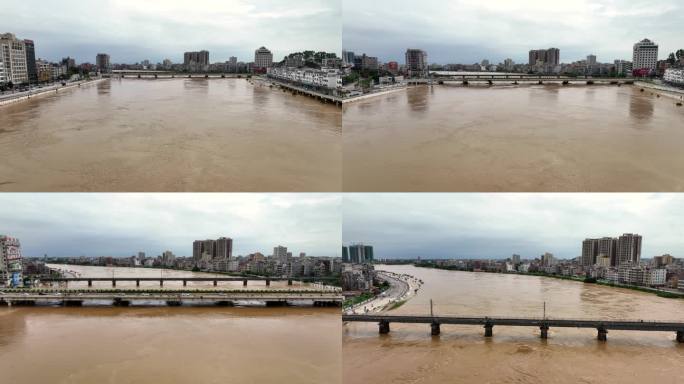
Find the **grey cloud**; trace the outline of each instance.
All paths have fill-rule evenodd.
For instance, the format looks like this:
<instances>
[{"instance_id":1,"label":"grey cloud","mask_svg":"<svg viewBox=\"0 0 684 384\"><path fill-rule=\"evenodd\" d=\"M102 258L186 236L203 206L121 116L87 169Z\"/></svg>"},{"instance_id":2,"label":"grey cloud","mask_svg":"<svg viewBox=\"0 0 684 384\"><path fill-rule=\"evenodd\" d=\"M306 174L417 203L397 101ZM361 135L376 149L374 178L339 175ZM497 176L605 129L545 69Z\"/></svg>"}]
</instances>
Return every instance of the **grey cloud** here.
<instances>
[{"instance_id":1,"label":"grey cloud","mask_svg":"<svg viewBox=\"0 0 684 384\"><path fill-rule=\"evenodd\" d=\"M138 251L158 254L168 249L179 255L191 255L192 240L228 236L234 239L234 254L246 254L257 251L268 254L274 246L281 244L296 252L303 251L310 255L338 256L341 244L341 196L334 194L76 194L24 194L2 193L0 197L0 232L20 238L24 254L30 256L40 256L47 254L53 256L128 256Z\"/></svg>"},{"instance_id":2,"label":"grey cloud","mask_svg":"<svg viewBox=\"0 0 684 384\"><path fill-rule=\"evenodd\" d=\"M411 258L419 256L426 258L505 258L514 253L535 258L546 251L563 258L573 258L581 253L581 242L585 237L616 236L626 232L641 233L644 237L643 258L666 253L683 256L684 247L679 219L684 213L684 197L677 194L511 194L457 194L345 194L343 205L343 239L345 243L362 242L374 244L377 257L396 258Z\"/></svg>"}]
</instances>

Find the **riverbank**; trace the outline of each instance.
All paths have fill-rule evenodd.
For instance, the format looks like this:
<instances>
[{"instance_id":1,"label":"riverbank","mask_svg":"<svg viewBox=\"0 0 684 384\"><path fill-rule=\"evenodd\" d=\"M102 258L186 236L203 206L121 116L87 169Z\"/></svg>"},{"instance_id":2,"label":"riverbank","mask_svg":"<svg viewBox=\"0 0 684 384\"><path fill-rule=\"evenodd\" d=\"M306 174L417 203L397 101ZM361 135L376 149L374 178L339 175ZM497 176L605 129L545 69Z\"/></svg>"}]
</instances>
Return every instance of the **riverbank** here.
<instances>
[{"instance_id":1,"label":"riverbank","mask_svg":"<svg viewBox=\"0 0 684 384\"><path fill-rule=\"evenodd\" d=\"M680 102L680 103L684 101L684 89L680 89L663 85L656 84L645 82L636 82L633 86L638 87L643 91L647 89L653 94L657 96L663 96Z\"/></svg>"},{"instance_id":2,"label":"riverbank","mask_svg":"<svg viewBox=\"0 0 684 384\"><path fill-rule=\"evenodd\" d=\"M404 91L410 87L404 86L400 86L402 87L397 87L387 90L380 91L352 97L342 99L342 103L345 104L349 103L363 100L385 95L396 92L400 91Z\"/></svg>"},{"instance_id":3,"label":"riverbank","mask_svg":"<svg viewBox=\"0 0 684 384\"><path fill-rule=\"evenodd\" d=\"M387 271L376 271L376 277L389 285L389 288L376 295L369 296L366 300L356 303L351 306L344 309L344 313L349 314L360 314L376 312L380 312L397 308L417 294L423 282L415 277L407 274L398 274Z\"/></svg>"},{"instance_id":4,"label":"riverbank","mask_svg":"<svg viewBox=\"0 0 684 384\"><path fill-rule=\"evenodd\" d=\"M66 84L68 85L62 86L61 84L29 91L7 95L0 97L0 107L18 102L29 100L33 98L44 96L48 94L52 94L78 87L95 84L109 79L98 78L100 79L85 80Z\"/></svg>"},{"instance_id":5,"label":"riverbank","mask_svg":"<svg viewBox=\"0 0 684 384\"><path fill-rule=\"evenodd\" d=\"M619 288L629 289L646 293L656 294L657 296L665 298L684 299L684 292L680 293L678 292L666 291L648 287L639 286L616 283L606 280L591 279L589 282L586 278L575 276L571 276L548 274L541 272L530 272L526 273L518 272L513 273L507 272L495 272L482 270L480 271L476 271L458 268L451 268L434 265L418 264L413 264L414 267L421 268L441 269L442 270L466 272L476 272L498 274L505 274L531 276L545 277L564 280L569 280L589 284L595 284Z\"/></svg>"}]
</instances>

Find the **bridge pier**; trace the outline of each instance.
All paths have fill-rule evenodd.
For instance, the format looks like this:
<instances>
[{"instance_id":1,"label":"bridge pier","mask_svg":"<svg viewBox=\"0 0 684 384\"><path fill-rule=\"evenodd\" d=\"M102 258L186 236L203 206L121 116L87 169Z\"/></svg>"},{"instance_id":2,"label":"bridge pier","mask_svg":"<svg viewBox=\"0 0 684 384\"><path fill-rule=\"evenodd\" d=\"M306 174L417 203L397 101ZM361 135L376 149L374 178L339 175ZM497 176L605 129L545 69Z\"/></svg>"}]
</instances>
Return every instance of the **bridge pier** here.
<instances>
[{"instance_id":1,"label":"bridge pier","mask_svg":"<svg viewBox=\"0 0 684 384\"><path fill-rule=\"evenodd\" d=\"M544 325L546 324L540 326L541 335L540 333L541 340L542 339L547 339L548 337L548 332L549 328L548 325Z\"/></svg>"},{"instance_id":2,"label":"bridge pier","mask_svg":"<svg viewBox=\"0 0 684 384\"><path fill-rule=\"evenodd\" d=\"M243 286L247 286L247 284L248 280L246 279L244 279L243 282Z\"/></svg>"},{"instance_id":3,"label":"bridge pier","mask_svg":"<svg viewBox=\"0 0 684 384\"><path fill-rule=\"evenodd\" d=\"M160 279L160 287L163 287L163 281L164 280Z\"/></svg>"},{"instance_id":4,"label":"bridge pier","mask_svg":"<svg viewBox=\"0 0 684 384\"><path fill-rule=\"evenodd\" d=\"M598 333L597 335L597 339L600 341L607 341L607 335L608 331L604 328L597 328Z\"/></svg>"},{"instance_id":5,"label":"bridge pier","mask_svg":"<svg viewBox=\"0 0 684 384\"><path fill-rule=\"evenodd\" d=\"M89 279L88 282L88 287L92 287L92 280Z\"/></svg>"},{"instance_id":6,"label":"bridge pier","mask_svg":"<svg viewBox=\"0 0 684 384\"><path fill-rule=\"evenodd\" d=\"M66 300L62 302L63 307L64 306L71 307L78 307L82 306L83 302L82 300Z\"/></svg>"},{"instance_id":7,"label":"bridge pier","mask_svg":"<svg viewBox=\"0 0 684 384\"><path fill-rule=\"evenodd\" d=\"M218 280L214 280L213 282L213 286L215 286L216 287L218 282L216 281Z\"/></svg>"},{"instance_id":8,"label":"bridge pier","mask_svg":"<svg viewBox=\"0 0 684 384\"><path fill-rule=\"evenodd\" d=\"M270 286L270 279L266 279L266 286Z\"/></svg>"},{"instance_id":9,"label":"bridge pier","mask_svg":"<svg viewBox=\"0 0 684 384\"><path fill-rule=\"evenodd\" d=\"M183 286L186 287L187 285L187 280L183 280Z\"/></svg>"},{"instance_id":10,"label":"bridge pier","mask_svg":"<svg viewBox=\"0 0 684 384\"><path fill-rule=\"evenodd\" d=\"M432 336L436 336L440 335L440 323L436 322L432 322L431 325L431 334Z\"/></svg>"},{"instance_id":11,"label":"bridge pier","mask_svg":"<svg viewBox=\"0 0 684 384\"><path fill-rule=\"evenodd\" d=\"M112 282L112 287L116 287L116 280L113 279Z\"/></svg>"},{"instance_id":12,"label":"bridge pier","mask_svg":"<svg viewBox=\"0 0 684 384\"><path fill-rule=\"evenodd\" d=\"M288 283L287 281L288 286L292 286L293 285L293 281L292 279L288 279Z\"/></svg>"},{"instance_id":13,"label":"bridge pier","mask_svg":"<svg viewBox=\"0 0 684 384\"><path fill-rule=\"evenodd\" d=\"M487 337L492 337L493 335L493 325L491 324L485 324L484 326L485 332L484 336Z\"/></svg>"},{"instance_id":14,"label":"bridge pier","mask_svg":"<svg viewBox=\"0 0 684 384\"><path fill-rule=\"evenodd\" d=\"M140 281L138 278L136 281L136 287L139 287L140 285Z\"/></svg>"},{"instance_id":15,"label":"bridge pier","mask_svg":"<svg viewBox=\"0 0 684 384\"><path fill-rule=\"evenodd\" d=\"M379 333L382 334L388 334L390 331L390 324L389 322L385 320L382 320L378 323L379 327Z\"/></svg>"},{"instance_id":16,"label":"bridge pier","mask_svg":"<svg viewBox=\"0 0 684 384\"><path fill-rule=\"evenodd\" d=\"M538 85L543 85L543 81L541 80L539 80L538 83Z\"/></svg>"},{"instance_id":17,"label":"bridge pier","mask_svg":"<svg viewBox=\"0 0 684 384\"><path fill-rule=\"evenodd\" d=\"M684 331L677 331L676 334L676 341L680 343L684 343Z\"/></svg>"}]
</instances>

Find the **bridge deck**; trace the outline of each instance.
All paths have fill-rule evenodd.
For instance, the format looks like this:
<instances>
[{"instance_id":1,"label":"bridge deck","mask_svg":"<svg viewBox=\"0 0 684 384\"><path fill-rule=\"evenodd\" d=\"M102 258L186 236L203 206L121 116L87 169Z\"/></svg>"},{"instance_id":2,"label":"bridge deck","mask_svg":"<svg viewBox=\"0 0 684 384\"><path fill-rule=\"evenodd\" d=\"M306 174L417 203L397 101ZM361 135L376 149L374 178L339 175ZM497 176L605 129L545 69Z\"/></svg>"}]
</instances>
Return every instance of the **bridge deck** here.
<instances>
[{"instance_id":1,"label":"bridge deck","mask_svg":"<svg viewBox=\"0 0 684 384\"><path fill-rule=\"evenodd\" d=\"M684 331L684 322L643 321L639 320L608 320L598 319L594 320L580 319L526 318L488 317L446 317L442 316L434 317L426 316L374 315L343 315L342 320L348 322L407 323L476 325L522 326L584 328L644 331Z\"/></svg>"},{"instance_id":2,"label":"bridge deck","mask_svg":"<svg viewBox=\"0 0 684 384\"><path fill-rule=\"evenodd\" d=\"M190 281L188 282L197 281L211 282L216 281L233 281L237 282L246 281L300 281L304 282L317 281L331 281L336 280L336 278L330 277L314 278L304 277L297 278L277 277L63 277L61 278L48 278L38 279L42 282L76 282L99 281Z\"/></svg>"}]
</instances>

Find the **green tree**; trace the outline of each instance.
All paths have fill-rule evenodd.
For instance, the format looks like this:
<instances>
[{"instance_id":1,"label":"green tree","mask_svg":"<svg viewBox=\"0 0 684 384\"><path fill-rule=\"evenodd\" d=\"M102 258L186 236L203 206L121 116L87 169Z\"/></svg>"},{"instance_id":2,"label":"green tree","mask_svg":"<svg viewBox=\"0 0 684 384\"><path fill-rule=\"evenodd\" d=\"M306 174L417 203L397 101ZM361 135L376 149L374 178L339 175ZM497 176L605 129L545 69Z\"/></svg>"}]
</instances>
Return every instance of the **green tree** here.
<instances>
[{"instance_id":1,"label":"green tree","mask_svg":"<svg viewBox=\"0 0 684 384\"><path fill-rule=\"evenodd\" d=\"M679 61L683 56L684 58L684 49L679 49L676 53L676 57Z\"/></svg>"},{"instance_id":2,"label":"green tree","mask_svg":"<svg viewBox=\"0 0 684 384\"><path fill-rule=\"evenodd\" d=\"M670 64L675 64L678 59L675 57L675 53L670 53L668 58L667 61Z\"/></svg>"}]
</instances>

